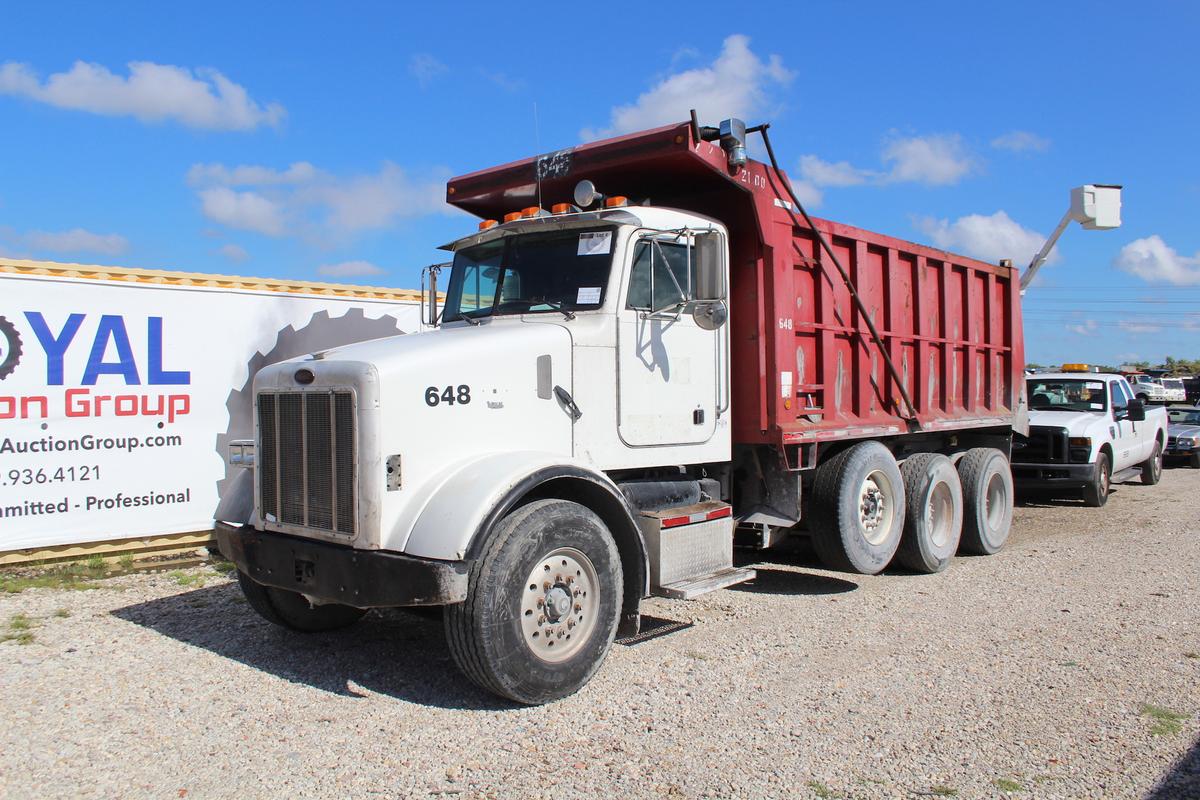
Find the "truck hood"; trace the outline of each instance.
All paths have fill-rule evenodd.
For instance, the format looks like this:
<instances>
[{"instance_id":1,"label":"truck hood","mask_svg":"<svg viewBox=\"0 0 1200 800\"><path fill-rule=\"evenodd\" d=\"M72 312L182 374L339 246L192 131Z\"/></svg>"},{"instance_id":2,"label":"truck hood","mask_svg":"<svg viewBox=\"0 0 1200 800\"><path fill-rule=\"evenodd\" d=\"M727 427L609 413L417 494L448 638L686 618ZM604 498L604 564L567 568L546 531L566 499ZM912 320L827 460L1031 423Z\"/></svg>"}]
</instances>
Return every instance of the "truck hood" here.
<instances>
[{"instance_id":1,"label":"truck hood","mask_svg":"<svg viewBox=\"0 0 1200 800\"><path fill-rule=\"evenodd\" d=\"M1194 425L1178 423L1172 423L1168 425L1168 432L1170 436L1177 437L1200 437L1200 425Z\"/></svg>"},{"instance_id":2,"label":"truck hood","mask_svg":"<svg viewBox=\"0 0 1200 800\"><path fill-rule=\"evenodd\" d=\"M1058 411L1047 411L1031 410L1029 414L1030 426L1065 428L1070 436L1087 436L1093 428L1113 422L1107 414L1097 413Z\"/></svg>"}]
</instances>

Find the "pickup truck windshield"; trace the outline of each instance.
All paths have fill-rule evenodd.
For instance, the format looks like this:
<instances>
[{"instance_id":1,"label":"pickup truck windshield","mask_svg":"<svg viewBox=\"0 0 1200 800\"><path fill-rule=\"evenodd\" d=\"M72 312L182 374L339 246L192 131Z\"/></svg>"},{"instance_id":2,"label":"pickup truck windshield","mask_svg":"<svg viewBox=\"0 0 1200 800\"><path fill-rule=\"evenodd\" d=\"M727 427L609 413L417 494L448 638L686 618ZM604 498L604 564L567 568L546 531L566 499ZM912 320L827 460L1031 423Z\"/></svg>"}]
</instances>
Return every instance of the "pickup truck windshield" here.
<instances>
[{"instance_id":1,"label":"pickup truck windshield","mask_svg":"<svg viewBox=\"0 0 1200 800\"><path fill-rule=\"evenodd\" d=\"M1031 410L1069 411L1105 411L1107 407L1107 400L1104 382L1099 380L1073 379L1064 379L1042 380L1033 379L1026 382Z\"/></svg>"},{"instance_id":2,"label":"pickup truck windshield","mask_svg":"<svg viewBox=\"0 0 1200 800\"><path fill-rule=\"evenodd\" d=\"M1169 417L1169 422L1177 424L1194 425L1200 425L1200 410L1182 410L1172 409L1168 411Z\"/></svg>"},{"instance_id":3,"label":"pickup truck windshield","mask_svg":"<svg viewBox=\"0 0 1200 800\"><path fill-rule=\"evenodd\" d=\"M613 228L605 228L529 233L509 236L455 251L443 319L448 322L464 317L472 318L488 316L595 309L602 304L612 260Z\"/></svg>"}]
</instances>

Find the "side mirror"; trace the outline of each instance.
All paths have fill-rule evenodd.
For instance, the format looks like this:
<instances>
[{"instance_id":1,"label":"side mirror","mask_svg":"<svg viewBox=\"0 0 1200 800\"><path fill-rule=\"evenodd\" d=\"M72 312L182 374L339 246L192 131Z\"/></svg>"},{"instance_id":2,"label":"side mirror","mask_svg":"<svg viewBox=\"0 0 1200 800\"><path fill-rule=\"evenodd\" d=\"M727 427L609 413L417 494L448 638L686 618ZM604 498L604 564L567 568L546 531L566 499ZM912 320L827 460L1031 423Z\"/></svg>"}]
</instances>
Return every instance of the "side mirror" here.
<instances>
[{"instance_id":1,"label":"side mirror","mask_svg":"<svg viewBox=\"0 0 1200 800\"><path fill-rule=\"evenodd\" d=\"M421 322L435 328L439 323L437 303L438 297L437 279L443 267L448 266L448 264L429 265L423 269L421 275ZM425 283L428 275L428 284Z\"/></svg>"},{"instance_id":2,"label":"side mirror","mask_svg":"<svg viewBox=\"0 0 1200 800\"><path fill-rule=\"evenodd\" d=\"M710 233L699 233L694 236L693 256L696 263L696 282L694 299L701 301L720 301L725 299L726 293L722 241L720 234L712 232Z\"/></svg>"},{"instance_id":3,"label":"side mirror","mask_svg":"<svg viewBox=\"0 0 1200 800\"><path fill-rule=\"evenodd\" d=\"M692 315L695 322L701 329L710 331L718 329L727 321L728 311L724 302L718 301L701 301L693 304Z\"/></svg>"},{"instance_id":4,"label":"side mirror","mask_svg":"<svg viewBox=\"0 0 1200 800\"><path fill-rule=\"evenodd\" d=\"M1143 401L1135 398L1130 400L1127 406L1127 418L1131 421L1144 421L1146 417L1145 407Z\"/></svg>"}]
</instances>

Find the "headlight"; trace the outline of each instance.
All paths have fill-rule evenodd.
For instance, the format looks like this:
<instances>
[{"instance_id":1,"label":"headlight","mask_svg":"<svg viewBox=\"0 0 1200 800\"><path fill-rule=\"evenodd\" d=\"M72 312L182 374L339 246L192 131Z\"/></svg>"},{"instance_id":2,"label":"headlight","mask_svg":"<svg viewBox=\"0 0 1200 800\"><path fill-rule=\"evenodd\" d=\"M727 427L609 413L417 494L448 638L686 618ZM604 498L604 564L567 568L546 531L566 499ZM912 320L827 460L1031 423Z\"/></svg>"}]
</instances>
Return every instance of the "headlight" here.
<instances>
[{"instance_id":1,"label":"headlight","mask_svg":"<svg viewBox=\"0 0 1200 800\"><path fill-rule=\"evenodd\" d=\"M1071 447L1082 447L1091 448L1091 439L1088 437L1072 437L1068 440Z\"/></svg>"},{"instance_id":2,"label":"headlight","mask_svg":"<svg viewBox=\"0 0 1200 800\"><path fill-rule=\"evenodd\" d=\"M1181 438L1177 440L1179 445L1183 447L1194 448L1200 445L1200 438Z\"/></svg>"},{"instance_id":3,"label":"headlight","mask_svg":"<svg viewBox=\"0 0 1200 800\"><path fill-rule=\"evenodd\" d=\"M242 467L249 468L254 466L255 462L255 444L253 440L235 440L230 442L229 447L229 465L236 467Z\"/></svg>"}]
</instances>

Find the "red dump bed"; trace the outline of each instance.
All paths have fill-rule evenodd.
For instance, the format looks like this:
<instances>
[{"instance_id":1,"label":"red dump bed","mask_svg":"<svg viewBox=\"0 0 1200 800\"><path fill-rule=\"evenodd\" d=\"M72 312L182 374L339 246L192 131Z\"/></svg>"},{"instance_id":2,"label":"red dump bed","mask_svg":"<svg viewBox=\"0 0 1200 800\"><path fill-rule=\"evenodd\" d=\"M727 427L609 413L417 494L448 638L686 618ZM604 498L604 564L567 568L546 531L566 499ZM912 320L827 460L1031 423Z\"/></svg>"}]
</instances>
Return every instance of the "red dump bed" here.
<instances>
[{"instance_id":1,"label":"red dump bed","mask_svg":"<svg viewBox=\"0 0 1200 800\"><path fill-rule=\"evenodd\" d=\"M737 172L728 169L725 154L715 143L693 141L690 124L683 123L553 153L452 179L447 186L447 201L481 217L499 219L506 213L539 204L536 175L540 174L542 207L571 200L575 183L587 177L603 192L702 214L721 220L730 229L733 432L735 442L782 444L880 436L911 431L1013 425L1023 393L1023 350L1018 271L829 221L814 220L849 274L916 409L912 415L844 282L812 231L790 213L788 195L769 166L753 161Z\"/></svg>"}]
</instances>

